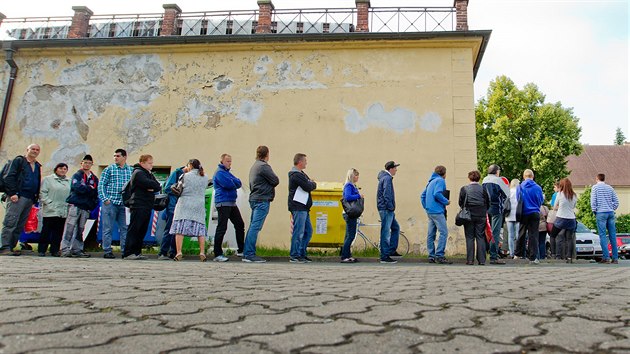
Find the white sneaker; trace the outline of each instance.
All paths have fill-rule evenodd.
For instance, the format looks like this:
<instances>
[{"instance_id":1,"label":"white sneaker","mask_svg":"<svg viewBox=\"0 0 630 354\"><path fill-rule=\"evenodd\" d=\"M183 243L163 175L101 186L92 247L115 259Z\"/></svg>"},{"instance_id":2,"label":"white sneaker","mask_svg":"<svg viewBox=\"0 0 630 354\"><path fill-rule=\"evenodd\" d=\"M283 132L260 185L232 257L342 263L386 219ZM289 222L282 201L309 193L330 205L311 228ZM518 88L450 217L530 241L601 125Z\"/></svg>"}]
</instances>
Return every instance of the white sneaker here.
<instances>
[{"instance_id":1,"label":"white sneaker","mask_svg":"<svg viewBox=\"0 0 630 354\"><path fill-rule=\"evenodd\" d=\"M532 264L537 265L541 262L537 259L534 260L529 262L529 264Z\"/></svg>"},{"instance_id":2,"label":"white sneaker","mask_svg":"<svg viewBox=\"0 0 630 354\"><path fill-rule=\"evenodd\" d=\"M519 257L515 255L514 257L513 255L513 259L516 259L514 260L519 259Z\"/></svg>"},{"instance_id":3,"label":"white sneaker","mask_svg":"<svg viewBox=\"0 0 630 354\"><path fill-rule=\"evenodd\" d=\"M243 252L238 253L237 251L236 256L239 257L243 257Z\"/></svg>"},{"instance_id":4,"label":"white sneaker","mask_svg":"<svg viewBox=\"0 0 630 354\"><path fill-rule=\"evenodd\" d=\"M213 260L213 261L218 262L226 262L230 259L228 258L227 257L223 255L220 255L216 257Z\"/></svg>"}]
</instances>

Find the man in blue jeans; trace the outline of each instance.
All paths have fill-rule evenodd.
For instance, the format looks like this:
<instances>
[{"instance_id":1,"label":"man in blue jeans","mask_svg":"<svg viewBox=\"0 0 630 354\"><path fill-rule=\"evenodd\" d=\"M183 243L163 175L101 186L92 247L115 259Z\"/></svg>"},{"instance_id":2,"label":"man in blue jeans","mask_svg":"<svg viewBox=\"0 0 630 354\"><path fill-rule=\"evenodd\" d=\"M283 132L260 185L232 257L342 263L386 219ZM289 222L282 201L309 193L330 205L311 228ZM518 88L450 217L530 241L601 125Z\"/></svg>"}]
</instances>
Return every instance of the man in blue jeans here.
<instances>
[{"instance_id":1,"label":"man in blue jeans","mask_svg":"<svg viewBox=\"0 0 630 354\"><path fill-rule=\"evenodd\" d=\"M385 165L385 170L380 171L378 176L377 199L377 208L381 219L380 248L380 263L387 264L394 264L398 262L390 257L394 256L401 256L396 252L400 232L400 228L395 216L395 196L393 184L393 178L397 172L397 168L401 164L397 164L393 161L388 161Z\"/></svg>"},{"instance_id":2,"label":"man in blue jeans","mask_svg":"<svg viewBox=\"0 0 630 354\"><path fill-rule=\"evenodd\" d=\"M616 237L615 212L619 205L619 201L615 191L611 186L605 183L605 174L598 174L596 178L596 184L592 187L591 194L591 208L596 217L597 226L602 252L602 258L600 263L611 263L610 254L608 250L608 243L610 242L612 250L612 264L618 264L618 253ZM608 236L605 234L608 230Z\"/></svg>"},{"instance_id":3,"label":"man in blue jeans","mask_svg":"<svg viewBox=\"0 0 630 354\"><path fill-rule=\"evenodd\" d=\"M493 239L490 244L490 264L502 265L506 263L499 260L499 245L504 219L504 212L506 201L510 195L509 187L500 176L501 169L497 164L493 164L488 167L488 175L483 179L482 186L486 190L490 200L490 206L487 213L491 224Z\"/></svg>"},{"instance_id":4,"label":"man in blue jeans","mask_svg":"<svg viewBox=\"0 0 630 354\"><path fill-rule=\"evenodd\" d=\"M523 173L523 182L517 188L517 201L522 200L522 215L520 219L519 232L516 247L515 254L524 254L527 243L527 250L530 263L535 265L539 264L538 253L539 248L538 243L540 215L540 208L544 201L542 189L534 180L534 172L530 169L526 169Z\"/></svg>"},{"instance_id":5,"label":"man in blue jeans","mask_svg":"<svg viewBox=\"0 0 630 354\"><path fill-rule=\"evenodd\" d=\"M132 172L132 168L126 164L127 152L123 149L116 149L114 155L114 163L105 168L101 174L101 179L98 185L98 195L101 202L102 238L102 247L104 251L104 258L111 259L116 258L112 251L112 232L114 227L118 227L120 238L121 253L124 253L125 243L127 232L126 213L122 198L122 191L126 183L130 180Z\"/></svg>"},{"instance_id":6,"label":"man in blue jeans","mask_svg":"<svg viewBox=\"0 0 630 354\"><path fill-rule=\"evenodd\" d=\"M306 250L312 236L313 231L309 214L312 204L311 191L315 190L317 185L303 170L306 168L307 162L305 154L299 153L294 156L294 166L289 173L289 182L288 209L292 215L292 233L290 253L290 263L308 263L312 260L307 257Z\"/></svg>"},{"instance_id":7,"label":"man in blue jeans","mask_svg":"<svg viewBox=\"0 0 630 354\"><path fill-rule=\"evenodd\" d=\"M427 247L429 255L429 263L452 264L452 262L445 258L445 251L448 235L448 229L446 223L445 207L451 203L445 196L446 186L445 182L446 168L440 165L435 168L424 191L422 192L421 199L422 206L426 210L428 218L428 224ZM436 251L435 244L437 231L438 230L440 234Z\"/></svg>"},{"instance_id":8,"label":"man in blue jeans","mask_svg":"<svg viewBox=\"0 0 630 354\"><path fill-rule=\"evenodd\" d=\"M250 170L249 178L250 184L250 193L249 200L252 211L250 225L246 235L244 251L242 261L250 263L263 263L267 261L261 258L256 255L256 244L258 235L262 228L269 211L270 204L273 200L275 196L275 188L279 183L279 179L268 163L269 159L269 150L267 146L259 146L256 151L256 160Z\"/></svg>"}]
</instances>

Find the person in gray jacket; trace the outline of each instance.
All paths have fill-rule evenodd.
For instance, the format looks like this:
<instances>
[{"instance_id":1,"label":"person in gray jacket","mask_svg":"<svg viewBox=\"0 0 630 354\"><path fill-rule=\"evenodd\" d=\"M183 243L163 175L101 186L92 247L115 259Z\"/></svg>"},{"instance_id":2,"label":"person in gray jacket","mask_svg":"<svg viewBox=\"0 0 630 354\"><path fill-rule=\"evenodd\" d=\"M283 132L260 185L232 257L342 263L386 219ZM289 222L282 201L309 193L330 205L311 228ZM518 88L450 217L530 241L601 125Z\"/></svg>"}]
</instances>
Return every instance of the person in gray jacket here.
<instances>
[{"instance_id":1,"label":"person in gray jacket","mask_svg":"<svg viewBox=\"0 0 630 354\"><path fill-rule=\"evenodd\" d=\"M269 150L267 146L259 146L256 151L256 160L250 170L249 178L250 188L250 193L249 200L252 211L249 229L248 229L245 240L244 252L242 262L263 263L267 261L257 256L256 255L256 245L258 234L261 230L265 220L269 212L270 202L275 198L275 188L279 183L279 179L268 163L269 157Z\"/></svg>"},{"instance_id":2,"label":"person in gray jacket","mask_svg":"<svg viewBox=\"0 0 630 354\"><path fill-rule=\"evenodd\" d=\"M206 176L199 160L195 159L191 159L184 170L188 171L183 176L183 190L177 201L174 212L170 233L176 235L176 254L173 261L181 261L182 257L183 236L197 237L200 249L199 257L202 262L206 262L205 247L206 228L205 219L205 190L208 184L208 177Z\"/></svg>"}]
</instances>

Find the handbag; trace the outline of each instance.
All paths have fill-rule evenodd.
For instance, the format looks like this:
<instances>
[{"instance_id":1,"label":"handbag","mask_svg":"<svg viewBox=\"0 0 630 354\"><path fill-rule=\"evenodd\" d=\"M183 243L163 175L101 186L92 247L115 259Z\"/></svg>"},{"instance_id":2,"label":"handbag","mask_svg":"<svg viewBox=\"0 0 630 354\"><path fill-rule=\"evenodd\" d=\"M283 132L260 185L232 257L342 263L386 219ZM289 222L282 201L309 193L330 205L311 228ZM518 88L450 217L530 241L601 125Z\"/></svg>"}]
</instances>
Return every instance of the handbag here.
<instances>
[{"instance_id":1,"label":"handbag","mask_svg":"<svg viewBox=\"0 0 630 354\"><path fill-rule=\"evenodd\" d=\"M556 219L557 211L552 209L549 212L546 219L547 225L547 232L550 234Z\"/></svg>"},{"instance_id":2,"label":"handbag","mask_svg":"<svg viewBox=\"0 0 630 354\"><path fill-rule=\"evenodd\" d=\"M341 203L345 213L346 213L349 218L357 218L361 216L364 210L364 198L360 198L352 201L348 201L344 199L341 199Z\"/></svg>"},{"instance_id":3,"label":"handbag","mask_svg":"<svg viewBox=\"0 0 630 354\"><path fill-rule=\"evenodd\" d=\"M161 193L156 195L155 196L153 206L153 210L157 211L161 211L167 208L167 207L169 203L169 196L166 194Z\"/></svg>"},{"instance_id":4,"label":"handbag","mask_svg":"<svg viewBox=\"0 0 630 354\"><path fill-rule=\"evenodd\" d=\"M490 222L488 215L486 215L486 228L485 226L486 241L491 244L494 242L493 233L492 235L492 230Z\"/></svg>"},{"instance_id":5,"label":"handbag","mask_svg":"<svg viewBox=\"0 0 630 354\"><path fill-rule=\"evenodd\" d=\"M184 176L183 173L175 184L171 186L171 194L178 197L182 194L184 186Z\"/></svg>"},{"instance_id":6,"label":"handbag","mask_svg":"<svg viewBox=\"0 0 630 354\"><path fill-rule=\"evenodd\" d=\"M470 212L466 207L468 192L466 189L466 194L464 202L462 207L458 213L456 215L455 219L455 223L457 226L461 226L472 221L471 213Z\"/></svg>"},{"instance_id":7,"label":"handbag","mask_svg":"<svg viewBox=\"0 0 630 354\"><path fill-rule=\"evenodd\" d=\"M38 215L40 208L36 206L32 206L32 208L30 209L28 217L24 227L24 231L25 233L29 233L36 232L38 228Z\"/></svg>"}]
</instances>

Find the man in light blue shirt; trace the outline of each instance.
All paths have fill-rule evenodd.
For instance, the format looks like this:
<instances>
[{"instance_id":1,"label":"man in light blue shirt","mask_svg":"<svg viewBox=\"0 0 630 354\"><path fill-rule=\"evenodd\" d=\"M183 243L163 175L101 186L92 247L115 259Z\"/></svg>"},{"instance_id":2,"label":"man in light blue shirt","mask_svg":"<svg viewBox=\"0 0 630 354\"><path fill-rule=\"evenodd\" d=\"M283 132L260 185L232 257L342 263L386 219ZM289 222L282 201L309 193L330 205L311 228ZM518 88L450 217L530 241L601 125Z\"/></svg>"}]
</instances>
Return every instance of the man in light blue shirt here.
<instances>
[{"instance_id":1,"label":"man in light blue shirt","mask_svg":"<svg viewBox=\"0 0 630 354\"><path fill-rule=\"evenodd\" d=\"M610 254L608 250L608 244L610 241L612 252L612 263L618 264L618 253L616 237L615 212L619 205L618 198L613 188L609 185L605 183L605 174L598 174L596 178L596 184L592 187L591 194L591 208L596 217L597 227L602 249L602 258L600 263L611 263ZM605 234L608 230L608 236Z\"/></svg>"}]
</instances>

